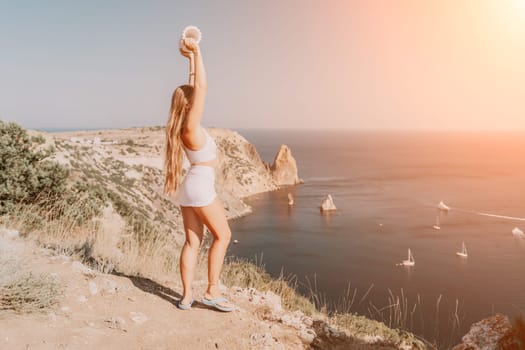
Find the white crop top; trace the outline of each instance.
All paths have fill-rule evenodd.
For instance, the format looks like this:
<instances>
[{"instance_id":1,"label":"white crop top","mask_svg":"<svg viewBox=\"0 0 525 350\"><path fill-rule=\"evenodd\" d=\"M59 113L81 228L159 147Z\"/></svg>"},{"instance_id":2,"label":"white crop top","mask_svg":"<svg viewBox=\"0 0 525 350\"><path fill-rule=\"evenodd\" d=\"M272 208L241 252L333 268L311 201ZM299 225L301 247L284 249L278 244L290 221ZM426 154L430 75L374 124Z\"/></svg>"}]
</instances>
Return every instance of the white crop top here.
<instances>
[{"instance_id":1,"label":"white crop top","mask_svg":"<svg viewBox=\"0 0 525 350\"><path fill-rule=\"evenodd\" d=\"M201 149L195 151L187 148L183 142L183 147L186 153L188 160L192 163L205 162L210 161L216 158L216 151L217 147L214 140L205 129L201 127L204 132L205 137L206 141L204 145Z\"/></svg>"}]
</instances>

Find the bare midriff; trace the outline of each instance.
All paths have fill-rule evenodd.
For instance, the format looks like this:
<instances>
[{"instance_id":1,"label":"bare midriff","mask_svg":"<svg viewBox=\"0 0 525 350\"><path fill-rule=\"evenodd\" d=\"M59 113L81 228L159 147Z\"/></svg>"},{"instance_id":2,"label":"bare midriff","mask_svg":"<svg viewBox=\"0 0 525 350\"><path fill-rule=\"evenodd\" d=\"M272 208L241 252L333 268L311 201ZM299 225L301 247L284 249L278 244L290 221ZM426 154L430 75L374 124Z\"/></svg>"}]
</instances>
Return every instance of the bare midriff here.
<instances>
[{"instance_id":1,"label":"bare midriff","mask_svg":"<svg viewBox=\"0 0 525 350\"><path fill-rule=\"evenodd\" d=\"M215 168L218 164L218 159L216 158L210 161L202 162L191 163L191 165L202 165L209 166Z\"/></svg>"}]
</instances>

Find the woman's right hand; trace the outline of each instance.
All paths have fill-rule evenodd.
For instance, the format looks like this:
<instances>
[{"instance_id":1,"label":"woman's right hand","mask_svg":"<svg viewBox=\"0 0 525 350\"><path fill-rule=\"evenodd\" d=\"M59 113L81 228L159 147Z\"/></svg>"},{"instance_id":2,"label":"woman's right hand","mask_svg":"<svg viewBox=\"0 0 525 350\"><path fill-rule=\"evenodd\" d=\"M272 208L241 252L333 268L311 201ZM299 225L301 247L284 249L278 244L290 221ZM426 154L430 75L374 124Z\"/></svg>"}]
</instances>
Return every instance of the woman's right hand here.
<instances>
[{"instance_id":1,"label":"woman's right hand","mask_svg":"<svg viewBox=\"0 0 525 350\"><path fill-rule=\"evenodd\" d=\"M189 58L190 58L195 54L190 50L189 50L185 43L185 39L181 39L179 43L179 50L182 56Z\"/></svg>"},{"instance_id":2,"label":"woman's right hand","mask_svg":"<svg viewBox=\"0 0 525 350\"><path fill-rule=\"evenodd\" d=\"M181 38L182 44L182 48L183 46L186 51L189 51L195 54L199 52L199 46L197 42L192 38L183 38L182 40Z\"/></svg>"}]
</instances>

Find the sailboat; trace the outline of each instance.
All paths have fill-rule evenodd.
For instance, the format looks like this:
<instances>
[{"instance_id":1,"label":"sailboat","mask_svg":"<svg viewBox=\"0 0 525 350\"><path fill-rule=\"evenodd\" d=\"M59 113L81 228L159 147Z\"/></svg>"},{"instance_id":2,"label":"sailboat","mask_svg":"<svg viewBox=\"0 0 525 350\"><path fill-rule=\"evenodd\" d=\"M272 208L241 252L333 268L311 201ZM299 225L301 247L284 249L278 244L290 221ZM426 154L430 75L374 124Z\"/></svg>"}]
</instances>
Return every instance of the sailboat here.
<instances>
[{"instance_id":1,"label":"sailboat","mask_svg":"<svg viewBox=\"0 0 525 350\"><path fill-rule=\"evenodd\" d=\"M440 227L440 225L439 214L436 218L436 222L433 226L433 229L438 230L442 229Z\"/></svg>"},{"instance_id":2,"label":"sailboat","mask_svg":"<svg viewBox=\"0 0 525 350\"><path fill-rule=\"evenodd\" d=\"M519 237L525 237L525 236L524 232L517 227L515 227L512 231L513 235Z\"/></svg>"},{"instance_id":3,"label":"sailboat","mask_svg":"<svg viewBox=\"0 0 525 350\"><path fill-rule=\"evenodd\" d=\"M457 255L465 258L469 256L468 255L465 243L463 241L462 246L462 248L461 252L456 252Z\"/></svg>"},{"instance_id":4,"label":"sailboat","mask_svg":"<svg viewBox=\"0 0 525 350\"><path fill-rule=\"evenodd\" d=\"M402 265L407 266L413 266L415 265L415 261L410 249L409 247L408 252L408 260L404 260L402 261Z\"/></svg>"}]
</instances>

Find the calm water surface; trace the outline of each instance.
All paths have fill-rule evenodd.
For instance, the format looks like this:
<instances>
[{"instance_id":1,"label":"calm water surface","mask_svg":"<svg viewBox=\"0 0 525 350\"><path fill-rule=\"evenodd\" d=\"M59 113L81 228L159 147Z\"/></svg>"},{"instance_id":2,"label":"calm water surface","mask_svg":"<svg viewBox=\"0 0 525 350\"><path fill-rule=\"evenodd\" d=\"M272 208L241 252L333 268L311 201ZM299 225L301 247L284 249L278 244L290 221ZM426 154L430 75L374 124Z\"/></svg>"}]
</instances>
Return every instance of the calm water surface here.
<instances>
[{"instance_id":1,"label":"calm water surface","mask_svg":"<svg viewBox=\"0 0 525 350\"><path fill-rule=\"evenodd\" d=\"M315 280L318 291L334 304L350 285L358 291L353 310L368 316L374 315L373 306L380 308L389 304L389 288L395 296L405 295L410 310L417 303L416 310L406 325L419 334L444 343L457 341L473 322L500 311L512 317L525 313L525 240L514 237L511 232L516 225L525 231L525 133L452 132L304 131L239 130L258 150L263 160L271 163L280 144L289 145L298 164L299 176L305 180L305 184L250 197L247 201L254 208L254 214L232 221L233 238L241 242L230 246L229 254L252 259L261 257L266 269L275 277L281 272L296 274L301 283ZM334 214L322 215L318 208L325 194L331 194L338 209ZM441 230L433 230L437 214L436 205L442 200L453 209L447 214L441 214ZM406 258L408 247L412 250L416 263L412 269L395 265ZM462 241L466 244L469 255L466 260L454 254L461 249ZM485 213L515 217L523 220L484 216L476 213ZM291 209L287 204L287 192L293 193L295 204ZM452 317L456 309L456 299L459 327L453 327ZM363 301L358 302L370 287L370 292ZM307 292L303 284L299 290Z\"/></svg>"}]
</instances>

